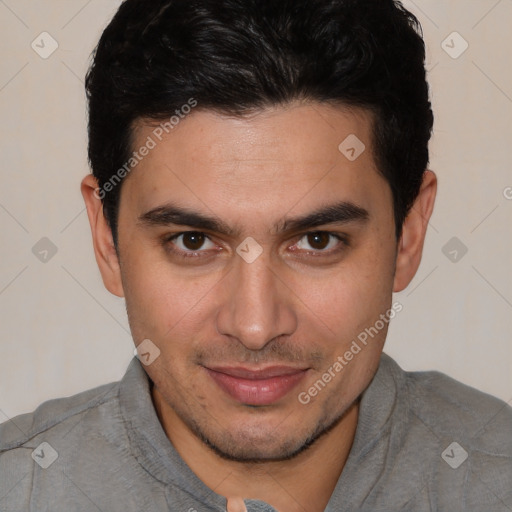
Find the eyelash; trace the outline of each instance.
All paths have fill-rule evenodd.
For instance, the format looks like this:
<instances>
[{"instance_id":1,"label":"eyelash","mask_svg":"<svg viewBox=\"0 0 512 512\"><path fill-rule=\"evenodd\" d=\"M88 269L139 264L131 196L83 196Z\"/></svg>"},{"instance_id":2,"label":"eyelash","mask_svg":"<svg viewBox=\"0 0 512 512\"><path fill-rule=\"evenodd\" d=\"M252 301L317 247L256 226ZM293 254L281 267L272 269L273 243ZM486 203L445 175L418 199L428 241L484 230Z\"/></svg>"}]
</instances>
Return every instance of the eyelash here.
<instances>
[{"instance_id":1,"label":"eyelash","mask_svg":"<svg viewBox=\"0 0 512 512\"><path fill-rule=\"evenodd\" d=\"M316 257L324 255L332 255L336 254L349 246L349 242L348 237L335 233L327 231L309 231L300 235L300 237L294 245L295 245L301 240L309 235L318 234L325 234L331 236L341 242L336 248L328 250L314 250L304 252L307 254ZM210 237L203 232L195 231L186 231L184 232L177 233L165 238L163 244L167 251L178 256L183 258L202 257L201 253L205 253L208 251L184 251L180 249L176 249L174 244L171 242L183 235L190 234L201 234L211 241Z\"/></svg>"}]
</instances>

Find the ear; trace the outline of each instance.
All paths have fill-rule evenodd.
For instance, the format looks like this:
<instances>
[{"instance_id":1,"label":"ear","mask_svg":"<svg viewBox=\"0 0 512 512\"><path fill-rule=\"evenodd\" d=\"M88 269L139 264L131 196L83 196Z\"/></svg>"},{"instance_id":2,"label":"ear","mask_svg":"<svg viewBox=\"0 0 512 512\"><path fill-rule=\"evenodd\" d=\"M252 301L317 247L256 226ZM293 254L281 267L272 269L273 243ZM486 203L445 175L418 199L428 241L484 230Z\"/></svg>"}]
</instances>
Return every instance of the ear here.
<instances>
[{"instance_id":1,"label":"ear","mask_svg":"<svg viewBox=\"0 0 512 512\"><path fill-rule=\"evenodd\" d=\"M399 241L396 262L393 292L399 292L406 288L415 275L420 264L427 227L433 210L437 189L437 179L435 173L429 170L425 170L419 194L414 203L404 223L401 237Z\"/></svg>"},{"instance_id":2,"label":"ear","mask_svg":"<svg viewBox=\"0 0 512 512\"><path fill-rule=\"evenodd\" d=\"M112 232L104 215L102 202L100 198L98 183L95 177L91 175L87 175L82 181L81 186L81 191L86 205L89 222L91 227L95 257L102 276L105 287L113 294L120 297L124 297L119 261L113 240Z\"/></svg>"}]
</instances>

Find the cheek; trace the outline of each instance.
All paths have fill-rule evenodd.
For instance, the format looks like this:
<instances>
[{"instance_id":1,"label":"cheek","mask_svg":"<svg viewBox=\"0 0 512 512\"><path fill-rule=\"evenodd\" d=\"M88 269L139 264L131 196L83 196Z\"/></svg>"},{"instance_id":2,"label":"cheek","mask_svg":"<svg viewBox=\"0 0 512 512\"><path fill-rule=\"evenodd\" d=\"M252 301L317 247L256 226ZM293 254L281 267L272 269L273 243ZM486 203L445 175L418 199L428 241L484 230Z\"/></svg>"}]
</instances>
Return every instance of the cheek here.
<instances>
[{"instance_id":1,"label":"cheek","mask_svg":"<svg viewBox=\"0 0 512 512\"><path fill-rule=\"evenodd\" d=\"M375 246L356 252L335 270L318 279L310 279L296 280L294 290L305 306L302 308L306 318L310 318L310 327L338 342L355 336L378 319L380 314L385 313L389 308L392 296L393 271L392 258L389 254L389 247L385 252L376 250Z\"/></svg>"},{"instance_id":2,"label":"cheek","mask_svg":"<svg viewBox=\"0 0 512 512\"><path fill-rule=\"evenodd\" d=\"M125 294L128 314L131 328L136 338L147 338L168 341L177 337L181 339L184 332L190 336L194 330L204 323L203 317L206 313L206 306L221 276L214 273L198 276L186 275L178 269L173 269L169 263L160 261L143 262L139 258L131 263L127 262L123 269Z\"/></svg>"}]
</instances>

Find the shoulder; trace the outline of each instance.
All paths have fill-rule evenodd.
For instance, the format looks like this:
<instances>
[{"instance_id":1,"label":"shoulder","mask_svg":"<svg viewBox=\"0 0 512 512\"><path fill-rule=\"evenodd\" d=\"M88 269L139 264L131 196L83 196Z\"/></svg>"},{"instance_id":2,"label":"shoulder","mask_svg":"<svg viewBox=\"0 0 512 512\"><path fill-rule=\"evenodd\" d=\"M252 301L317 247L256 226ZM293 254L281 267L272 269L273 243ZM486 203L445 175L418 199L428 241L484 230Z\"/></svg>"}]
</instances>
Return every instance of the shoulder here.
<instances>
[{"instance_id":1,"label":"shoulder","mask_svg":"<svg viewBox=\"0 0 512 512\"><path fill-rule=\"evenodd\" d=\"M411 372L402 370L395 361L385 355L385 364L389 369L396 384L398 409L401 411L394 426L402 440L400 444L406 448L404 457L412 457L418 464L409 462L408 468L417 467L417 473L425 475L424 487L431 493L440 509L489 510L489 504L495 504L497 511L504 504L512 506L512 407L505 401L460 382L438 371L423 371Z\"/></svg>"},{"instance_id":2,"label":"shoulder","mask_svg":"<svg viewBox=\"0 0 512 512\"><path fill-rule=\"evenodd\" d=\"M0 424L0 511L29 510L33 503L33 491L36 480L41 485L43 478L54 479L57 472L36 472L36 462L42 470L49 467L58 459L66 458L65 454L71 452L90 440L90 436L96 436L115 414L119 383L108 384L68 397L50 400L43 403L33 412L20 415ZM55 485L62 486L62 482L52 480L50 486L55 489Z\"/></svg>"},{"instance_id":3,"label":"shoulder","mask_svg":"<svg viewBox=\"0 0 512 512\"><path fill-rule=\"evenodd\" d=\"M117 400L119 386L119 382L113 382L70 396L49 400L41 404L33 412L19 415L0 424L0 455L4 452L20 447L32 439L52 430L58 430L88 412L103 405Z\"/></svg>"},{"instance_id":4,"label":"shoulder","mask_svg":"<svg viewBox=\"0 0 512 512\"><path fill-rule=\"evenodd\" d=\"M495 443L503 443L502 447L512 458L512 407L503 400L458 381L447 375L438 371L426 371L410 372L402 370L404 379L404 385L411 409L419 418L435 432L440 435L456 432L463 438L476 442L484 443L486 439Z\"/></svg>"}]
</instances>

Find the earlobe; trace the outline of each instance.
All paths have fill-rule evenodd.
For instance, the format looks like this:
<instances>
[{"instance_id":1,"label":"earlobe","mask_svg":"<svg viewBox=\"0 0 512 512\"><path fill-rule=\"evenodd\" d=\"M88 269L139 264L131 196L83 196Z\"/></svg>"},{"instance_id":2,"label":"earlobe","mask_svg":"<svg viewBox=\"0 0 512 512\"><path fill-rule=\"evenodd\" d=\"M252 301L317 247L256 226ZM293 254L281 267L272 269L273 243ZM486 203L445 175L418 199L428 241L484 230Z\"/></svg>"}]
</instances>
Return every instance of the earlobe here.
<instances>
[{"instance_id":1,"label":"earlobe","mask_svg":"<svg viewBox=\"0 0 512 512\"><path fill-rule=\"evenodd\" d=\"M401 237L398 244L393 292L399 292L405 289L412 280L420 264L427 227L433 210L437 189L437 178L433 171L427 170L424 172L422 185L418 196L415 201L404 223Z\"/></svg>"},{"instance_id":2,"label":"earlobe","mask_svg":"<svg viewBox=\"0 0 512 512\"><path fill-rule=\"evenodd\" d=\"M101 200L101 196L98 192L98 183L95 177L91 175L87 175L82 181L81 186L81 190L87 210L88 217L91 229L94 249L96 259L105 287L113 294L120 297L124 297L120 268L118 257L114 244L111 230L105 217L103 210L103 204Z\"/></svg>"}]
</instances>

